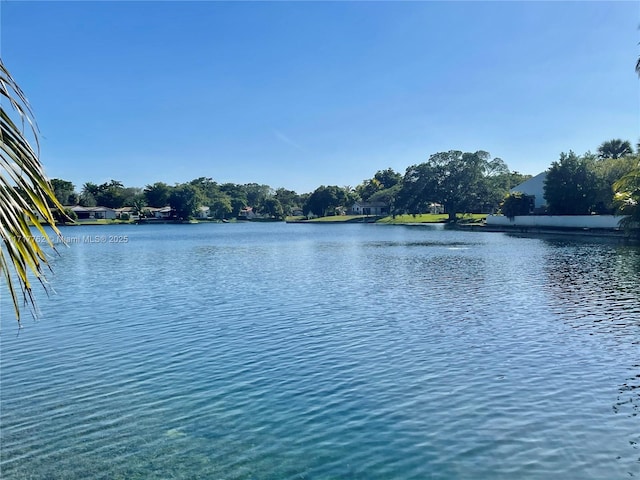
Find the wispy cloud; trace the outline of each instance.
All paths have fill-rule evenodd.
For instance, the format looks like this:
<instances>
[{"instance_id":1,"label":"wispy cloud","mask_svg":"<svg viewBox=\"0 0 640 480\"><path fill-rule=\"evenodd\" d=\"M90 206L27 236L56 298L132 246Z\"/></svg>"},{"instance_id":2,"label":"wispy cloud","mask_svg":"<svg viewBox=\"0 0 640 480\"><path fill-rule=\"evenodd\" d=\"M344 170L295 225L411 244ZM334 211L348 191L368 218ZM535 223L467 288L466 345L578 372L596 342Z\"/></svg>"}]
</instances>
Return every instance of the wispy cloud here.
<instances>
[{"instance_id":1,"label":"wispy cloud","mask_svg":"<svg viewBox=\"0 0 640 480\"><path fill-rule=\"evenodd\" d=\"M303 152L307 153L306 149L297 143L281 132L277 130L273 129L273 132L276 137L281 141L289 145L302 152Z\"/></svg>"}]
</instances>

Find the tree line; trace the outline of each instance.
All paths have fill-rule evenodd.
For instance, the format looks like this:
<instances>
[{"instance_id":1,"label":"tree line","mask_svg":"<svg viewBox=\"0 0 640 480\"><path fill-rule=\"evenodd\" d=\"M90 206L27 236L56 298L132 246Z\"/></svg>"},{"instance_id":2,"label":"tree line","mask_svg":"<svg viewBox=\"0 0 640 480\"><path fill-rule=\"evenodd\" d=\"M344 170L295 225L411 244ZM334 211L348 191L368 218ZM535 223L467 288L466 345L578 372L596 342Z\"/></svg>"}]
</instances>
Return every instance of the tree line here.
<instances>
[{"instance_id":1,"label":"tree line","mask_svg":"<svg viewBox=\"0 0 640 480\"><path fill-rule=\"evenodd\" d=\"M604 142L599 146L596 153L587 152L580 156L571 150L567 153L561 153L558 160L553 162L548 170L544 183L545 210L540 212L532 212L533 199L526 195L517 192L506 197L501 208L503 213L508 216L523 215L534 213L557 215L622 214L631 217L624 222L630 224L640 213L637 208L640 203L640 154L634 152L630 142L619 139L614 139ZM640 153L640 142L636 147Z\"/></svg>"},{"instance_id":2,"label":"tree line","mask_svg":"<svg viewBox=\"0 0 640 480\"><path fill-rule=\"evenodd\" d=\"M501 158L492 158L487 151L466 152L451 150L432 154L425 162L409 166L403 175L391 168L380 170L357 186L321 185L312 192L302 194L283 188L274 189L267 185L252 183L243 184L219 183L208 177L199 177L189 182L173 185L158 181L143 188L127 187L115 180L101 184L85 183L78 194L70 181L52 179L55 196L62 205L103 206L111 208L132 207L134 212L144 216L146 209L170 206L175 219L186 220L195 216L199 207L207 205L211 217L219 220L237 217L243 209L250 208L257 214L274 219L282 219L300 211L307 216L329 216L347 213L355 202L384 204L391 215L427 213L433 204L439 204L454 222L458 213L492 213L500 211L508 215L532 213L532 199L522 194L509 194L511 189L532 176L510 170ZM621 203L622 193L613 186L636 168L639 160L628 141L614 139L601 144L596 154L561 153L558 161L554 161L548 171L545 184L546 211L536 213L565 214L614 213L626 205L629 211L635 197L625 197L626 204Z\"/></svg>"},{"instance_id":3,"label":"tree line","mask_svg":"<svg viewBox=\"0 0 640 480\"><path fill-rule=\"evenodd\" d=\"M219 183L208 177L200 177L188 182L171 185L161 182L150 184L143 188L125 187L120 181L114 180L101 184L88 182L83 185L81 191L77 193L72 182L56 178L51 181L55 196L62 205L78 205L87 207L102 206L115 209L127 206L133 208L134 213L142 215L149 214L149 209L170 206L174 217L180 220L186 220L194 217L201 206L209 207L210 215L216 219L221 219L237 217L242 209L252 207L255 211L272 218L279 219L291 214L296 207L303 202L304 198L293 191L282 188L275 190L269 186L255 183L242 184L228 183Z\"/></svg>"},{"instance_id":4,"label":"tree line","mask_svg":"<svg viewBox=\"0 0 640 480\"><path fill-rule=\"evenodd\" d=\"M509 189L530 176L510 171L501 158L491 159L487 152L464 153L454 150L431 155L427 162L409 167L404 176L390 168L376 172L374 176L355 187L331 185L318 187L313 192L300 194L292 190L253 183L243 184L219 183L208 177L200 177L189 182L172 185L161 182L150 184L143 188L125 187L120 181L114 180L101 184L86 182L78 193L72 182L56 178L51 181L56 199L63 205L100 206L111 208L132 207L135 213L144 214L146 209L170 206L175 218L181 220L192 218L200 206L208 206L212 219L236 218L242 210L251 207L254 212L273 219L282 219L299 211L305 215L327 216L347 213L355 202L377 202L387 205L391 214L427 212L430 203L440 203L455 221L455 212L490 212L496 210Z\"/></svg>"}]
</instances>

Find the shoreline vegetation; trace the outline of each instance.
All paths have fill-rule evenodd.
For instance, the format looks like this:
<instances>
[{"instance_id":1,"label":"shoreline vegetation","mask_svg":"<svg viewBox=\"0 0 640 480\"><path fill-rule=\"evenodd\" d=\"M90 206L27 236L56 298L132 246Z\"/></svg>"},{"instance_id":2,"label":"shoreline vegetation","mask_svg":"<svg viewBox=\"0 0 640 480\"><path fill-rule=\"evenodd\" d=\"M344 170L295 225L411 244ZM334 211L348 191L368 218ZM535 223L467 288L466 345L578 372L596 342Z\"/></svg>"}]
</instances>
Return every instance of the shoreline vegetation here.
<instances>
[{"instance_id":1,"label":"shoreline vegetation","mask_svg":"<svg viewBox=\"0 0 640 480\"><path fill-rule=\"evenodd\" d=\"M420 224L449 224L449 214L407 214L394 216L356 215L335 215L322 217L310 218L303 216L287 216L284 220L278 219L256 219L246 220L232 219L223 221L215 219L194 219L185 221L169 219L142 219L136 220L104 219L76 220L72 222L57 222L56 226L88 226L147 224L188 224L211 223L268 223L279 222L305 224L336 224L359 223L371 223L393 225ZM486 220L487 214L457 214L457 223L462 225L469 224L481 224Z\"/></svg>"},{"instance_id":2,"label":"shoreline vegetation","mask_svg":"<svg viewBox=\"0 0 640 480\"><path fill-rule=\"evenodd\" d=\"M510 170L501 158L492 158L487 151L465 152L454 150L432 154L425 163L408 166L404 175L391 169L380 170L357 186L322 185L312 192L302 194L283 188L274 189L268 185L219 183L209 177L201 177L173 186L158 181L143 188L127 187L115 180L98 185L88 181L78 193L73 183L60 179L51 180L58 207L51 205L58 222L89 225L122 223L175 224L209 222L229 223L238 221L303 223L458 224L465 229L470 223L491 230L533 229L519 224L527 222L514 218L525 216L625 216L619 224L606 224L607 231L621 229L640 238L640 162L640 153L635 152L629 141L614 139L602 143L595 154L560 153L560 159L535 177ZM553 225L562 228L584 227L591 230L603 226L591 220L578 225L572 220ZM497 227L496 214L508 218L509 222Z\"/></svg>"},{"instance_id":3,"label":"shoreline vegetation","mask_svg":"<svg viewBox=\"0 0 640 480\"><path fill-rule=\"evenodd\" d=\"M327 225L344 224L368 224L409 226L444 225L448 228L453 228L473 232L484 232L509 233L527 236L555 236L559 235L589 237L604 237L636 242L635 238L626 234L623 228L599 228L520 226L490 225L486 224L487 214L458 214L456 223L450 222L448 214L408 214L391 216L353 215L337 215L307 219L303 216L289 216L283 220L269 219L239 220L235 219L228 221L205 219L183 221L166 219L144 220L99 219L95 220L83 220L57 224L57 227L127 225L177 224L175 225L217 223L277 223Z\"/></svg>"}]
</instances>

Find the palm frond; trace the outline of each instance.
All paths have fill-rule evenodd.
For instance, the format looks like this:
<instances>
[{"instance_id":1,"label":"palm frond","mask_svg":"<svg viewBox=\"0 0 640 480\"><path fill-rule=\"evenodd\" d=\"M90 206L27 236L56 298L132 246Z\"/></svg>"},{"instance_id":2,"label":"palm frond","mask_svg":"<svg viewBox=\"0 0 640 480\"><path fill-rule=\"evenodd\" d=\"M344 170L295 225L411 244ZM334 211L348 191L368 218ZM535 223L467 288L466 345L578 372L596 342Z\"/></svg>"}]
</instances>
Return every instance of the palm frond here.
<instances>
[{"instance_id":1,"label":"palm frond","mask_svg":"<svg viewBox=\"0 0 640 480\"><path fill-rule=\"evenodd\" d=\"M0 251L0 270L10 293L18 322L20 321L21 307L18 299L21 293L24 303L35 308L31 278L35 278L46 289L45 269L48 265L47 257L41 246L43 240L55 250L53 240L41 224L38 217L42 218L53 230L54 234L61 236L56 226L49 204L62 209L54 194L50 183L46 176L39 157L38 129L33 119L33 112L24 94L0 58L0 108L0 237L2 244ZM34 225L40 238L35 239L29 223ZM25 132L29 132L35 143L34 150ZM20 125L13 121L10 112L16 115ZM11 106L11 111L4 110L6 102Z\"/></svg>"},{"instance_id":2,"label":"palm frond","mask_svg":"<svg viewBox=\"0 0 640 480\"><path fill-rule=\"evenodd\" d=\"M640 161L637 166L614 184L613 186L615 193L614 199L619 212L625 216L620 222L620 226L625 229L628 233L640 235Z\"/></svg>"}]
</instances>

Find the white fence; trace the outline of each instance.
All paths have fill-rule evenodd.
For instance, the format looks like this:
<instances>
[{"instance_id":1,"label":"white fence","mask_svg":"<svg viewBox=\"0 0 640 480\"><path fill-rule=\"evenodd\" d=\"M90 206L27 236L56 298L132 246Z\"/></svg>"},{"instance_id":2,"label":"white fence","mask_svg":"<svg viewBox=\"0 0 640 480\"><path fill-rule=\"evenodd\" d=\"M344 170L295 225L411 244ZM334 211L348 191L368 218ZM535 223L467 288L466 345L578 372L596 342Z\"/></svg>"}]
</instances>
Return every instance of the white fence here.
<instances>
[{"instance_id":1,"label":"white fence","mask_svg":"<svg viewBox=\"0 0 640 480\"><path fill-rule=\"evenodd\" d=\"M486 221L486 225L491 226L523 227L546 228L570 228L593 229L615 229L619 228L619 221L624 217L611 215L581 215L569 216L563 215L549 216L545 215L517 216L511 218L501 215L488 215Z\"/></svg>"}]
</instances>

